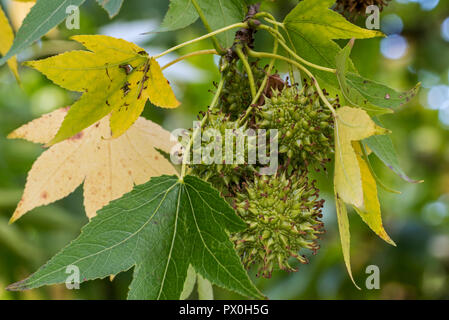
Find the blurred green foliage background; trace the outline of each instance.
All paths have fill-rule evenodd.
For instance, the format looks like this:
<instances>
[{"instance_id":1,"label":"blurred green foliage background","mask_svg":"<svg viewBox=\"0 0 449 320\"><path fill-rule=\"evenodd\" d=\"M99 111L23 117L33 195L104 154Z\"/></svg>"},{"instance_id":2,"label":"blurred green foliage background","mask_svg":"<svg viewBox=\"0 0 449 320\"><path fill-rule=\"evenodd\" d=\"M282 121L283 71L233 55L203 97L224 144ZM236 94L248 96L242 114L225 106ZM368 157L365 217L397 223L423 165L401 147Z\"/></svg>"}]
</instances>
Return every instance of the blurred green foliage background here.
<instances>
[{"instance_id":1,"label":"blurred green foliage background","mask_svg":"<svg viewBox=\"0 0 449 320\"><path fill-rule=\"evenodd\" d=\"M393 0L381 14L381 27L388 38L357 41L352 57L362 75L385 83L397 89L406 90L419 81L424 85L418 97L393 115L384 118L385 126L394 131L393 138L403 167L412 178L426 180L421 184L409 184L402 181L378 161L373 159L376 171L386 184L402 192L401 196L380 191L386 229L397 244L397 248L390 247L369 230L354 213L350 215L352 239L352 262L355 279L365 289L366 267L374 264L380 268L380 290L357 290L349 280L343 262L332 194L332 175L317 175L323 197L327 200L324 215L326 230L318 254L310 259L310 264L301 266L298 273L275 272L272 279L255 279L256 283L270 299L449 299L449 0ZM22 293L11 293L4 290L7 285L22 279L34 271L79 234L80 229L86 222L80 189L69 197L55 204L34 210L12 226L7 223L21 195L30 166L43 150L41 146L22 141L10 141L5 138L9 132L27 122L57 108L70 105L78 96L54 85L39 73L24 67L20 70L22 82L19 87L8 69L3 66L0 70L0 299L124 299L132 272L121 274L112 282L107 279L82 284L80 290L70 291L61 285ZM40 58L77 48L68 38L75 34L105 34L126 39L142 46L151 54L157 54L167 48L206 33L200 22L179 32L141 34L157 28L168 7L168 1L125 0L121 13L113 20L92 0L81 7L81 30L67 30L63 24L18 57L20 61ZM219 76L214 58L201 56L181 63L167 70L166 74L183 106L170 112L147 105L144 116L171 130L179 127L190 128L199 110L206 110L211 98L212 81L217 81ZM295 0L278 0L262 5L280 20L299 1ZM163 58L162 64L190 51L211 48L211 42L205 41ZM23 12L23 7L12 5L10 1L0 1L13 20ZM256 37L258 50L269 51L272 44L268 36L261 33ZM215 287L215 294L217 299L233 299L242 298ZM281 64L276 67L281 75L287 74L285 66ZM362 18L357 24L365 25Z\"/></svg>"}]
</instances>

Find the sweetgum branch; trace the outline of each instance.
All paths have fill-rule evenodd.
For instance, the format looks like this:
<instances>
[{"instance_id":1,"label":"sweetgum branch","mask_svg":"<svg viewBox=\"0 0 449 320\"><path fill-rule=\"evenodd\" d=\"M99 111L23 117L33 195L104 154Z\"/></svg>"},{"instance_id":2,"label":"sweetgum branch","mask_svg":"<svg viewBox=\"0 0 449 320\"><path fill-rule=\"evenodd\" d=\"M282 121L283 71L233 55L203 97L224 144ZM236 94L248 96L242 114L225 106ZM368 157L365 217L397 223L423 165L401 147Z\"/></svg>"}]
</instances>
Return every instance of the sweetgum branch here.
<instances>
[{"instance_id":1,"label":"sweetgum branch","mask_svg":"<svg viewBox=\"0 0 449 320\"><path fill-rule=\"evenodd\" d=\"M173 47L163 52L158 55L154 56L155 60L165 55L182 48L184 47L195 43L212 37L219 34L233 29L240 28L244 28L248 27L248 23L244 22L240 22L242 23L236 23L207 34L197 38L191 40L180 44Z\"/></svg>"}]
</instances>

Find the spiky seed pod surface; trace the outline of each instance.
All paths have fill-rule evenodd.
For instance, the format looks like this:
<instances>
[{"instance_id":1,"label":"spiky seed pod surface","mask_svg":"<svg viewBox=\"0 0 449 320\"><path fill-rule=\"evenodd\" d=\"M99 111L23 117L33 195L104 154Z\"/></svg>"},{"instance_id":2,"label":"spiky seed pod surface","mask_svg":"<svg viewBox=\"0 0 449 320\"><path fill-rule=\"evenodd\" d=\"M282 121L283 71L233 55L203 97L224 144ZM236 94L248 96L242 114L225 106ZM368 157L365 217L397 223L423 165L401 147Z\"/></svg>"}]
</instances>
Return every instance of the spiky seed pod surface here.
<instances>
[{"instance_id":1,"label":"spiky seed pod surface","mask_svg":"<svg viewBox=\"0 0 449 320\"><path fill-rule=\"evenodd\" d=\"M233 240L244 265L248 268L253 264L259 265L258 276L270 277L273 270L277 265L281 270L296 271L288 262L291 257L295 258L301 263L308 263L306 257L299 254L302 249L309 249L315 253L319 248L317 241L318 235L323 232L323 226L319 219L324 200L318 200L318 190L314 187L314 182L310 183L306 174L294 174L287 178L285 173L278 176L259 176L241 192L237 194L233 205L240 217L247 223L248 227L245 231L232 235Z\"/></svg>"},{"instance_id":2,"label":"spiky seed pod surface","mask_svg":"<svg viewBox=\"0 0 449 320\"><path fill-rule=\"evenodd\" d=\"M377 5L382 12L384 7L388 6L389 0L337 0L337 4L336 9L340 12L349 17L362 16L366 16L366 8L371 5Z\"/></svg>"},{"instance_id":3,"label":"spiky seed pod surface","mask_svg":"<svg viewBox=\"0 0 449 320\"><path fill-rule=\"evenodd\" d=\"M245 180L247 176L254 176L254 169L252 165L247 165L248 157L248 149L252 146L247 144L243 136L246 130L246 126L239 126L237 122L230 119L230 116L220 111L208 111L207 115L207 119L201 130L201 137L207 141L201 141L201 145L193 143L192 154L193 159L201 159L201 164L190 164L191 173L211 183L225 196L227 196L232 185L236 185ZM226 134L232 134L232 159L226 159ZM215 157L216 153L221 152L221 163L216 164ZM244 144L237 146L242 136ZM206 154L210 155L209 159L204 158ZM216 141L217 145L213 145Z\"/></svg>"},{"instance_id":4,"label":"spiky seed pod surface","mask_svg":"<svg viewBox=\"0 0 449 320\"><path fill-rule=\"evenodd\" d=\"M220 97L222 111L227 114L229 113L234 115L230 118L235 119L249 107L252 101L250 85L246 72L239 70L237 62L233 61L228 63L223 75L224 79L224 84L223 91ZM256 63L252 63L251 66L257 89L261 84L266 74L264 70L258 67Z\"/></svg>"},{"instance_id":5,"label":"spiky seed pod surface","mask_svg":"<svg viewBox=\"0 0 449 320\"><path fill-rule=\"evenodd\" d=\"M329 160L333 151L333 119L330 110L322 104L318 94L313 87L306 84L303 88L299 89L295 87L286 87L281 92L277 91L273 92L273 96L265 101L264 105L257 110L257 122L260 128L268 130L273 129L278 129L278 135L279 153L288 157L292 165L297 165L303 167L318 164L324 166ZM336 107L337 101L333 100Z\"/></svg>"}]
</instances>

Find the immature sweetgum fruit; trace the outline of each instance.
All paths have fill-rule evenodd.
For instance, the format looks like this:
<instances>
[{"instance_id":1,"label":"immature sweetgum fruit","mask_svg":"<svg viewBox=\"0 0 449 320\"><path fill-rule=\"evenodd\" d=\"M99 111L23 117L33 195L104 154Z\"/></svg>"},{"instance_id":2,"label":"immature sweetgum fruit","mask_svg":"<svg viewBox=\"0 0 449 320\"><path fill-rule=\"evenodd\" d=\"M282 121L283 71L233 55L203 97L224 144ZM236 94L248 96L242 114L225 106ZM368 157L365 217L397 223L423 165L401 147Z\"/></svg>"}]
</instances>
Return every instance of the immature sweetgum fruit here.
<instances>
[{"instance_id":1,"label":"immature sweetgum fruit","mask_svg":"<svg viewBox=\"0 0 449 320\"><path fill-rule=\"evenodd\" d=\"M228 63L227 67L223 73L224 83L223 91L220 97L221 104L221 108L225 113L229 113L238 117L251 105L252 99L248 77L245 71L240 70L236 61L233 61ZM258 67L256 62L251 64L251 67L257 89L261 85L266 74L264 70Z\"/></svg>"},{"instance_id":2,"label":"immature sweetgum fruit","mask_svg":"<svg viewBox=\"0 0 449 320\"><path fill-rule=\"evenodd\" d=\"M288 175L284 173L277 176L256 176L255 181L238 192L232 205L241 218L247 223L248 227L245 231L232 235L232 239L245 267L250 268L253 263L259 265L258 276L270 277L275 266L287 271L297 271L289 263L289 259L294 258L301 263L309 263L305 256L300 255L301 249L308 249L315 253L319 248L317 241L319 234L323 233L323 225L320 221L324 200L319 200L318 190L314 187L314 182L309 182L306 172L301 174L295 173Z\"/></svg>"},{"instance_id":3,"label":"immature sweetgum fruit","mask_svg":"<svg viewBox=\"0 0 449 320\"><path fill-rule=\"evenodd\" d=\"M233 185L237 185L248 178L254 176L255 169L252 165L248 165L248 148L251 147L246 141L243 136L245 134L246 126L240 126L237 121L230 120L230 116L220 111L207 111L207 119L201 130L201 137L207 141L201 141L201 150L197 144L197 148L192 148L193 157L199 156L202 152L201 163L194 164L190 165L191 173L209 182L221 192L225 196L227 196ZM232 134L232 141L228 143L232 148L232 152L229 152L232 158L226 160L226 134ZM214 155L222 153L220 163L216 163ZM205 154L210 155L209 160L204 157ZM244 142L238 146L240 140Z\"/></svg>"},{"instance_id":4,"label":"immature sweetgum fruit","mask_svg":"<svg viewBox=\"0 0 449 320\"><path fill-rule=\"evenodd\" d=\"M334 144L333 133L334 129L333 118L329 109L323 105L319 96L314 87L307 84L299 90L297 87L285 87L281 92L274 90L271 98L267 98L264 105L257 110L256 118L256 122L259 128L268 130L273 129L278 129L278 134L279 154L287 156L290 164L303 167L313 166L318 164L324 167L329 160L333 152ZM328 99L337 107L338 105L338 100Z\"/></svg>"}]
</instances>

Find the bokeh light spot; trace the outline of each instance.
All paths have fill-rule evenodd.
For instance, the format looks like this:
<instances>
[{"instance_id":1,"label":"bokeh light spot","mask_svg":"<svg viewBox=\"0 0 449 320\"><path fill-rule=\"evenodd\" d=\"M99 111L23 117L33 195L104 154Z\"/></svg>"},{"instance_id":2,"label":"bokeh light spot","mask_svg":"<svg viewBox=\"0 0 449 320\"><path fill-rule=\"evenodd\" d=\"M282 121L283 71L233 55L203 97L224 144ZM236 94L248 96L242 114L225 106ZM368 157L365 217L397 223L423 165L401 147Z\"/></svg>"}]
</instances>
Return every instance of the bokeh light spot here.
<instances>
[{"instance_id":1,"label":"bokeh light spot","mask_svg":"<svg viewBox=\"0 0 449 320\"><path fill-rule=\"evenodd\" d=\"M404 37L397 35L392 35L390 36L382 39L381 42L381 51L384 56L389 59L398 59L402 58L405 54L407 50L408 46L407 41Z\"/></svg>"},{"instance_id":2,"label":"bokeh light spot","mask_svg":"<svg viewBox=\"0 0 449 320\"><path fill-rule=\"evenodd\" d=\"M431 109L435 110L442 109L446 108L449 102L449 87L445 85L439 85L432 87L429 92L427 97L428 107Z\"/></svg>"},{"instance_id":3,"label":"bokeh light spot","mask_svg":"<svg viewBox=\"0 0 449 320\"><path fill-rule=\"evenodd\" d=\"M441 26L441 33L444 40L449 42L449 18L448 16L443 22Z\"/></svg>"},{"instance_id":4,"label":"bokeh light spot","mask_svg":"<svg viewBox=\"0 0 449 320\"><path fill-rule=\"evenodd\" d=\"M381 29L385 34L389 35L396 34L400 34L402 31L404 26L402 20L398 15L394 14L389 14L385 16L384 16L381 21Z\"/></svg>"}]
</instances>

